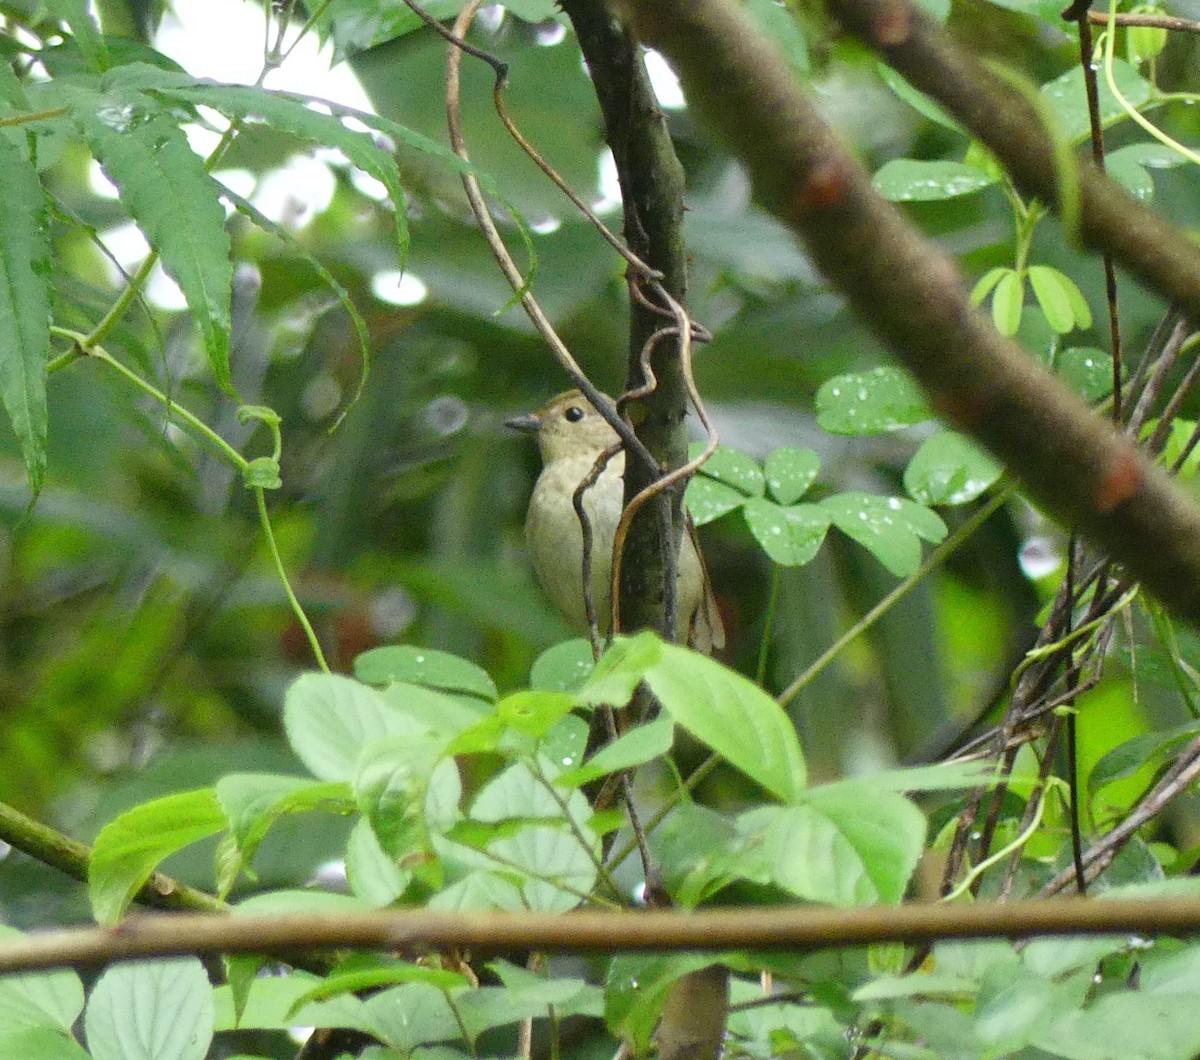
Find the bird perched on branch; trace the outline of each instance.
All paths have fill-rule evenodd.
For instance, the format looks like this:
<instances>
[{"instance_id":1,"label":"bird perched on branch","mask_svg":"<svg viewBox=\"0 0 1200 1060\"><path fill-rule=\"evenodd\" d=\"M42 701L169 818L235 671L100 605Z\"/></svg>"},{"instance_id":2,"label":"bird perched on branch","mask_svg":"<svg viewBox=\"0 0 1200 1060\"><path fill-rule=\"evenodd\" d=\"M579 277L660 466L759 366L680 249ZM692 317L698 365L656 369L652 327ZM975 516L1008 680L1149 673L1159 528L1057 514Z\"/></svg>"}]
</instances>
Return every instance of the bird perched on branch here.
<instances>
[{"instance_id":1,"label":"bird perched on branch","mask_svg":"<svg viewBox=\"0 0 1200 1060\"><path fill-rule=\"evenodd\" d=\"M571 625L581 630L587 627L582 571L583 531L572 499L576 490L591 472L601 454L620 443L616 432L577 389L556 396L535 413L506 420L507 427L536 435L544 466L530 499L525 528L526 541L538 580L549 597ZM602 636L610 627L610 584L615 533L623 506L624 452L617 449L593 486L584 493L584 506L592 531L592 597ZM677 594L679 638L707 653L723 646L724 634L690 516L679 552Z\"/></svg>"}]
</instances>

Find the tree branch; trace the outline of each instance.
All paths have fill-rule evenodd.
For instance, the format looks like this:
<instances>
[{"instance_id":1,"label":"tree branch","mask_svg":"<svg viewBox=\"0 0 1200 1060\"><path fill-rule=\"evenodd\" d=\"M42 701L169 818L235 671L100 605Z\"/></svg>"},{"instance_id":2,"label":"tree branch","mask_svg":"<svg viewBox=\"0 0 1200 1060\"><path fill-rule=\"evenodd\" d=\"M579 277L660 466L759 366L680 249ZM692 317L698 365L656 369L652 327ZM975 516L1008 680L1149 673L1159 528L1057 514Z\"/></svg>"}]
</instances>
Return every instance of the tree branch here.
<instances>
[{"instance_id":1,"label":"tree branch","mask_svg":"<svg viewBox=\"0 0 1200 1060\"><path fill-rule=\"evenodd\" d=\"M918 904L850 909L790 906L708 910L619 912L588 910L566 914L516 913L448 913L423 910L382 910L324 915L228 916L188 913L132 918L112 928L88 928L36 935L0 943L0 975L70 966L91 967L128 959L185 955L256 954L283 957L301 951L343 948L382 949L413 953L428 950L468 949L477 954L530 949L542 952L583 952L764 950L768 951L839 948L885 942L919 943L940 940L1135 933L1141 935L1190 934L1200 931L1200 898L1127 899L1076 899L964 904Z\"/></svg>"},{"instance_id":2,"label":"tree branch","mask_svg":"<svg viewBox=\"0 0 1200 1060\"><path fill-rule=\"evenodd\" d=\"M687 260L682 231L684 177L635 40L602 0L562 0L562 8L572 22L597 95L622 189L625 243L641 260L662 274L662 287L682 306L687 302ZM656 501L635 518L622 565L620 626L627 631L653 627L672 640L676 634L675 622L668 623L667 579L673 579L682 527L679 491L673 491L671 523L662 518ZM650 362L658 386L640 402L636 432L662 467L672 469L686 461L686 390L680 364L678 340L670 339L657 344ZM640 387L644 382L640 356L649 339L668 321L632 298L626 388ZM626 460L625 503L651 483L655 474L636 461ZM663 530L670 524L674 546L667 549Z\"/></svg>"},{"instance_id":3,"label":"tree branch","mask_svg":"<svg viewBox=\"0 0 1200 1060\"><path fill-rule=\"evenodd\" d=\"M1015 471L1032 496L1065 524L1073 525L1123 563L1170 607L1193 620L1200 619L1200 511L1166 474L1146 461L1134 447L969 306L960 270L874 191L868 176L820 118L773 47L756 32L733 5L722 0L628 0L642 38L666 54L681 77L690 103L705 114L748 166L759 199L803 241L817 265L929 392L936 410L957 427L974 435ZM1162 290L1180 294L1191 283L1188 302L1200 317L1200 251L1150 214L1155 277L1178 260L1182 268ZM1136 230L1146 212L1123 195L1105 206L1122 214L1101 224L1088 216L1094 195L1085 207L1085 230L1126 233L1111 241L1114 255L1125 261L1144 238ZM891 35L909 41L919 16L897 0L882 5L832 0L834 10L901 11ZM1016 141L1010 114L990 97L988 115ZM1039 187L1046 185L1054 165L1041 155ZM1091 187L1108 181L1088 168L1079 178ZM888 20L878 17L871 24L887 39ZM1025 114L1032 108L1015 90L1007 89Z\"/></svg>"},{"instance_id":4,"label":"tree branch","mask_svg":"<svg viewBox=\"0 0 1200 1060\"><path fill-rule=\"evenodd\" d=\"M1068 180L1077 187L1080 218L1079 237L1088 248L1108 253L1151 289L1182 307L1192 319L1200 319L1200 249L1188 237L1132 197L1113 180L1076 159L1068 174L1062 173L1061 148L1045 128L1045 117L1028 94L984 65L955 42L934 21L908 0L830 0L829 9L835 18L917 88L942 104L966 129L992 151L1025 195L1036 198L1061 215L1064 200L1063 187Z\"/></svg>"},{"instance_id":5,"label":"tree branch","mask_svg":"<svg viewBox=\"0 0 1200 1060\"><path fill-rule=\"evenodd\" d=\"M87 882L89 847L21 813L7 804L0 803L0 841L83 883ZM171 911L228 912L228 906L221 900L160 873L154 873L135 896L135 901L148 907Z\"/></svg>"}]
</instances>

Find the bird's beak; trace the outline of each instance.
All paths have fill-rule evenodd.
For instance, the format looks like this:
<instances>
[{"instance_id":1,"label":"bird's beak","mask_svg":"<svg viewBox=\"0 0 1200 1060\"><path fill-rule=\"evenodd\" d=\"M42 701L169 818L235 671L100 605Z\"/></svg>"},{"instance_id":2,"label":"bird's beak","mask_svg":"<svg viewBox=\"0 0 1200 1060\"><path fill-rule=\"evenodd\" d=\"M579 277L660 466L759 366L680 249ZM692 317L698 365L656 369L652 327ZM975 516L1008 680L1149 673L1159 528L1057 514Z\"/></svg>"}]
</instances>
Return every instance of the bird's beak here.
<instances>
[{"instance_id":1,"label":"bird's beak","mask_svg":"<svg viewBox=\"0 0 1200 1060\"><path fill-rule=\"evenodd\" d=\"M535 434L542 428L542 422L536 412L510 418L504 421L506 427L526 434Z\"/></svg>"}]
</instances>

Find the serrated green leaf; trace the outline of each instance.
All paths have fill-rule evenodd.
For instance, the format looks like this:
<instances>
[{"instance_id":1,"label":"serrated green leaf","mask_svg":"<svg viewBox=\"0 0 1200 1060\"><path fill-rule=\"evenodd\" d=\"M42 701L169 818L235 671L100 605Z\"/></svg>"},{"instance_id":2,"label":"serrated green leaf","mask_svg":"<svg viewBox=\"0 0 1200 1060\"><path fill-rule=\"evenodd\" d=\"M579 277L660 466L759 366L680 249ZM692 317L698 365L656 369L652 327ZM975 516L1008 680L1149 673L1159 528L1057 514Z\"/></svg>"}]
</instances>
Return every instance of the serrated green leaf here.
<instances>
[{"instance_id":1,"label":"serrated green leaf","mask_svg":"<svg viewBox=\"0 0 1200 1060\"><path fill-rule=\"evenodd\" d=\"M47 431L46 377L50 345L49 281L51 272L46 199L37 174L26 155L7 135L0 134L0 185L4 190L4 205L0 212L0 396L20 444L30 486L35 496L41 489L45 476Z\"/></svg>"},{"instance_id":2,"label":"serrated green leaf","mask_svg":"<svg viewBox=\"0 0 1200 1060\"><path fill-rule=\"evenodd\" d=\"M494 682L484 670L471 661L444 651L416 647L408 645L391 645L370 650L358 656L354 662L354 674L357 679L369 684L382 685L399 681L449 692L457 692L475 696L490 701L495 701L497 694Z\"/></svg>"},{"instance_id":3,"label":"serrated green leaf","mask_svg":"<svg viewBox=\"0 0 1200 1060\"><path fill-rule=\"evenodd\" d=\"M1051 327L1060 334L1064 334L1074 329L1075 325L1074 311L1069 297L1061 282L1065 277L1056 269L1047 266L1035 265L1029 267L1027 274L1031 288Z\"/></svg>"},{"instance_id":4,"label":"serrated green leaf","mask_svg":"<svg viewBox=\"0 0 1200 1060\"><path fill-rule=\"evenodd\" d=\"M338 675L307 674L297 678L284 697L284 727L293 750L315 776L322 780L341 781L353 779L362 748L369 742L390 736L416 736L425 732L423 727L387 702L378 690Z\"/></svg>"},{"instance_id":5,"label":"serrated green leaf","mask_svg":"<svg viewBox=\"0 0 1200 1060\"><path fill-rule=\"evenodd\" d=\"M84 989L79 977L74 971L65 970L56 972L9 975L0 978L0 1027L7 1031L14 1031L19 1028L69 1032L84 1006ZM0 923L0 941L24 938L23 933Z\"/></svg>"},{"instance_id":6,"label":"serrated green leaf","mask_svg":"<svg viewBox=\"0 0 1200 1060\"><path fill-rule=\"evenodd\" d=\"M89 861L88 886L94 917L100 924L111 924L120 919L133 896L146 881L159 863L174 852L224 830L228 822L213 790L207 788L168 796L134 807L107 824L96 838Z\"/></svg>"},{"instance_id":7,"label":"serrated green leaf","mask_svg":"<svg viewBox=\"0 0 1200 1060\"><path fill-rule=\"evenodd\" d=\"M214 1009L212 988L200 960L190 958L126 963L110 967L102 975L91 992L85 1016L86 1043L94 1060L204 1060L213 1037Z\"/></svg>"},{"instance_id":8,"label":"serrated green leaf","mask_svg":"<svg viewBox=\"0 0 1200 1060\"><path fill-rule=\"evenodd\" d=\"M540 738L575 707L577 701L574 695L563 692L523 690L504 697L497 706L497 714L507 726L529 736Z\"/></svg>"},{"instance_id":9,"label":"serrated green leaf","mask_svg":"<svg viewBox=\"0 0 1200 1060\"><path fill-rule=\"evenodd\" d=\"M742 815L737 826L746 841L734 863L737 872L750 880L776 886L806 900L845 906L900 901L924 848L926 824L921 812L903 796L877 788L849 783L811 789L803 795L798 806L761 808Z\"/></svg>"},{"instance_id":10,"label":"serrated green leaf","mask_svg":"<svg viewBox=\"0 0 1200 1060\"><path fill-rule=\"evenodd\" d=\"M807 767L789 717L772 698L746 678L703 655L677 645L663 644L661 659L647 671L644 678L666 712L687 731L783 801L791 801L805 788Z\"/></svg>"},{"instance_id":11,"label":"serrated green leaf","mask_svg":"<svg viewBox=\"0 0 1200 1060\"><path fill-rule=\"evenodd\" d=\"M382 738L365 744L353 782L355 792L363 811L368 817L383 850L392 858L400 859L427 847L429 830L449 826L456 814L461 788L453 761L443 758L444 741L430 737L408 734ZM438 795L431 812L430 797L435 788L434 773L438 774Z\"/></svg>"},{"instance_id":12,"label":"serrated green leaf","mask_svg":"<svg viewBox=\"0 0 1200 1060\"><path fill-rule=\"evenodd\" d=\"M407 258L409 236L405 208L406 199L395 158L371 133L348 129L339 113L327 114L314 109L302 98L248 86L226 85L175 74L140 64L121 72L122 81L140 89L194 105L211 107L232 118L255 118L304 139L341 150L353 165L381 182L386 187L394 205L398 255L402 266ZM474 172L473 168L444 146L398 124L374 115L354 114L356 118L396 141L436 157L458 172Z\"/></svg>"},{"instance_id":13,"label":"serrated green leaf","mask_svg":"<svg viewBox=\"0 0 1200 1060\"><path fill-rule=\"evenodd\" d=\"M227 819L240 856L235 869L252 862L258 847L273 825L285 815L323 810L345 814L353 812L356 807L348 784L315 782L307 778L270 774L230 774L218 779L214 791Z\"/></svg>"},{"instance_id":14,"label":"serrated green leaf","mask_svg":"<svg viewBox=\"0 0 1200 1060\"><path fill-rule=\"evenodd\" d=\"M815 480L821 465L820 457L814 450L789 447L781 447L770 452L764 462L764 473L768 492L773 500L782 505L794 504L809 489Z\"/></svg>"},{"instance_id":15,"label":"serrated green leaf","mask_svg":"<svg viewBox=\"0 0 1200 1060\"><path fill-rule=\"evenodd\" d=\"M82 89L71 90L72 115L108 178L119 188L121 200L160 257L164 269L180 287L202 335L205 351L218 384L228 390L232 387L229 359L233 273L230 242L220 201L222 187L210 176L182 133L167 115L152 109L151 100L131 94L98 94Z\"/></svg>"},{"instance_id":16,"label":"serrated green leaf","mask_svg":"<svg viewBox=\"0 0 1200 1060\"><path fill-rule=\"evenodd\" d=\"M998 480L1003 471L1002 467L982 450L963 436L951 431L940 431L925 441L914 455L904 473L904 486L913 499L924 505L959 505L968 503L983 493Z\"/></svg>"},{"instance_id":17,"label":"serrated green leaf","mask_svg":"<svg viewBox=\"0 0 1200 1060\"><path fill-rule=\"evenodd\" d=\"M28 1060L90 1060L88 1053L72 1038L65 1032L44 1028L11 1026L0 1026L0 1055Z\"/></svg>"},{"instance_id":18,"label":"serrated green leaf","mask_svg":"<svg viewBox=\"0 0 1200 1060\"><path fill-rule=\"evenodd\" d=\"M1020 327L1024 297L1024 285L1022 275L1015 271L1010 271L1001 277L994 290L992 301L992 316L995 327L1003 335L1010 337L1016 334Z\"/></svg>"},{"instance_id":19,"label":"serrated green leaf","mask_svg":"<svg viewBox=\"0 0 1200 1060\"><path fill-rule=\"evenodd\" d=\"M871 435L901 429L927 420L932 416L923 392L907 373L893 367L879 367L866 372L846 374L829 379L819 389L814 401L820 426L831 433L851 435Z\"/></svg>"},{"instance_id":20,"label":"serrated green leaf","mask_svg":"<svg viewBox=\"0 0 1200 1060\"><path fill-rule=\"evenodd\" d=\"M966 164L950 161L925 161L909 159L893 159L879 169L873 179L873 185L883 196L893 202L938 201L972 194L997 183L997 177Z\"/></svg>"},{"instance_id":21,"label":"serrated green leaf","mask_svg":"<svg viewBox=\"0 0 1200 1060\"><path fill-rule=\"evenodd\" d=\"M914 573L920 565L921 556L920 539L935 543L945 538L946 526L936 514L923 506L907 499L879 496L857 492L849 492L824 499L819 503L829 514L835 526L867 549L891 572L899 577L906 577Z\"/></svg>"},{"instance_id":22,"label":"serrated green leaf","mask_svg":"<svg viewBox=\"0 0 1200 1060\"><path fill-rule=\"evenodd\" d=\"M784 507L761 498L747 500L743 508L743 515L752 534L772 561L782 566L801 566L811 561L819 551L830 525L830 516L816 504L803 504Z\"/></svg>"},{"instance_id":23,"label":"serrated green leaf","mask_svg":"<svg viewBox=\"0 0 1200 1060\"><path fill-rule=\"evenodd\" d=\"M41 0L54 16L67 24L78 47L90 67L97 72L107 68L109 61L106 45L89 10L86 0Z\"/></svg>"},{"instance_id":24,"label":"serrated green leaf","mask_svg":"<svg viewBox=\"0 0 1200 1060\"><path fill-rule=\"evenodd\" d=\"M493 704L473 695L452 695L406 682L394 682L381 690L381 698L388 704L427 730L450 738L493 715Z\"/></svg>"},{"instance_id":25,"label":"serrated green leaf","mask_svg":"<svg viewBox=\"0 0 1200 1060\"><path fill-rule=\"evenodd\" d=\"M352 892L372 907L383 908L393 903L405 892L412 880L412 871L400 867L396 859L384 850L370 822L361 818L351 831L346 847L345 860L346 878Z\"/></svg>"}]
</instances>

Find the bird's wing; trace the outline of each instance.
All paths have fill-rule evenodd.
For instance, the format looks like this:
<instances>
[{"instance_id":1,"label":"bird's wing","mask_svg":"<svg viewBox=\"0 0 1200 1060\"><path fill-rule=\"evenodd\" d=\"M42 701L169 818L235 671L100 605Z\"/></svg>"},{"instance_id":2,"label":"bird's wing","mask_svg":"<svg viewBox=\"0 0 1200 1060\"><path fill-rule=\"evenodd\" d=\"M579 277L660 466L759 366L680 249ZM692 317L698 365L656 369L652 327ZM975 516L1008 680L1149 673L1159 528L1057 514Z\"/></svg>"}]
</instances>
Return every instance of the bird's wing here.
<instances>
[{"instance_id":1,"label":"bird's wing","mask_svg":"<svg viewBox=\"0 0 1200 1060\"><path fill-rule=\"evenodd\" d=\"M702 598L695 612L691 617L688 641L690 646L707 654L712 654L724 647L725 641L724 629L701 547L696 526L690 514L685 510L685 526L699 563L703 586Z\"/></svg>"}]
</instances>

